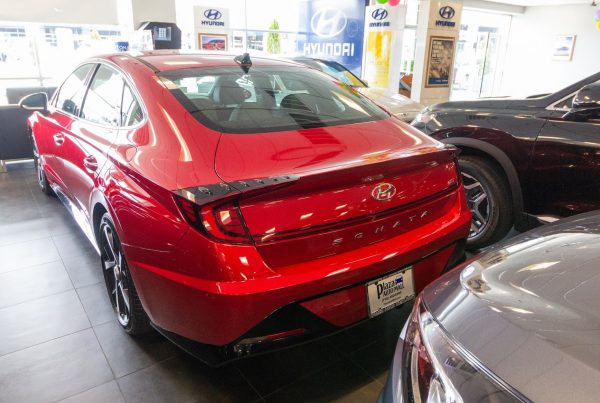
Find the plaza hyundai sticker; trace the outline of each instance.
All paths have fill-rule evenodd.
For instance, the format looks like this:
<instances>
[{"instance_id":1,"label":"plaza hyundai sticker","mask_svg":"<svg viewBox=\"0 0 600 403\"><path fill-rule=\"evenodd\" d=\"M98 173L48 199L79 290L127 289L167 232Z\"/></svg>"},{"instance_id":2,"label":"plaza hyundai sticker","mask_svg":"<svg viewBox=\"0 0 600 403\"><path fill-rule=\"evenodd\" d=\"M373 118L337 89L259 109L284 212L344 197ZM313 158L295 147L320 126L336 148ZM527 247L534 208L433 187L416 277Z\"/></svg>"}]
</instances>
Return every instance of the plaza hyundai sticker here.
<instances>
[{"instance_id":1,"label":"plaza hyundai sticker","mask_svg":"<svg viewBox=\"0 0 600 403\"><path fill-rule=\"evenodd\" d=\"M415 296L412 271L412 267L408 267L402 271L393 274L373 281L367 284L367 296L369 311L369 317L373 317L378 315L411 299Z\"/></svg>"}]
</instances>

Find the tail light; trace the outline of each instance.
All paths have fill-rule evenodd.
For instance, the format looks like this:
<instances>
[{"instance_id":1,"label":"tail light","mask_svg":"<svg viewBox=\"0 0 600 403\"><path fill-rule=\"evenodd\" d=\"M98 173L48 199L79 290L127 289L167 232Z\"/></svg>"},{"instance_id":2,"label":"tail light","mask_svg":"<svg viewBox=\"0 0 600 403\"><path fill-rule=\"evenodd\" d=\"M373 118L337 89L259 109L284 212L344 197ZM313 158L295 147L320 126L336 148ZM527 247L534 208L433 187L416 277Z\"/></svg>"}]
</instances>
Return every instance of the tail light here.
<instances>
[{"instance_id":1,"label":"tail light","mask_svg":"<svg viewBox=\"0 0 600 403\"><path fill-rule=\"evenodd\" d=\"M252 238L243 220L239 207L235 201L231 201L225 202L221 201L209 204L201 205L180 195L174 195L175 200L182 214L188 223L197 230L217 240L225 242L243 244L252 244Z\"/></svg>"}]
</instances>

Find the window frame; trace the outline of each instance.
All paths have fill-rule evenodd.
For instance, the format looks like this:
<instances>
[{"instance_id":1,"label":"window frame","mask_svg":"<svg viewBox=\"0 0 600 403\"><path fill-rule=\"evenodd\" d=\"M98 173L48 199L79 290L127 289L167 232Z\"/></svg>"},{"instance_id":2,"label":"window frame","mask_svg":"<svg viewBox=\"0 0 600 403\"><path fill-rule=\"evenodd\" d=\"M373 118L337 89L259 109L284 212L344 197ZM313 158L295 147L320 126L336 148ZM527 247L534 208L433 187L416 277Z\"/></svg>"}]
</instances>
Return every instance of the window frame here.
<instances>
[{"instance_id":1,"label":"window frame","mask_svg":"<svg viewBox=\"0 0 600 403\"><path fill-rule=\"evenodd\" d=\"M58 88L52 98L50 103L54 108L56 112L62 113L74 119L83 123L107 129L118 130L133 130L145 125L148 119L148 113L145 105L141 100L142 98L131 80L125 72L113 63L103 59L90 59L76 66ZM134 125L122 126L111 126L91 121L81 117L81 113L85 105L85 101L91 84L97 71L101 65L103 65L115 71L129 88L133 97L140 107L142 112L142 119ZM82 104L78 116L69 113L57 107L56 104L60 91L66 80L74 71L87 64L94 65L86 77L84 95L82 99ZM121 93L121 112L122 108L123 91Z\"/></svg>"},{"instance_id":2,"label":"window frame","mask_svg":"<svg viewBox=\"0 0 600 403\"><path fill-rule=\"evenodd\" d=\"M89 86L90 81L93 74L97 68L96 63L90 62L84 62L75 67L68 75L57 89L53 95L49 103L51 105L54 107L56 111L73 118L78 118L78 116L68 112L61 108L57 105L58 99L63 88L66 82L74 73L82 67L89 65L92 65L86 76L84 80L83 91L83 96L81 100L81 104L79 112L81 112Z\"/></svg>"}]
</instances>

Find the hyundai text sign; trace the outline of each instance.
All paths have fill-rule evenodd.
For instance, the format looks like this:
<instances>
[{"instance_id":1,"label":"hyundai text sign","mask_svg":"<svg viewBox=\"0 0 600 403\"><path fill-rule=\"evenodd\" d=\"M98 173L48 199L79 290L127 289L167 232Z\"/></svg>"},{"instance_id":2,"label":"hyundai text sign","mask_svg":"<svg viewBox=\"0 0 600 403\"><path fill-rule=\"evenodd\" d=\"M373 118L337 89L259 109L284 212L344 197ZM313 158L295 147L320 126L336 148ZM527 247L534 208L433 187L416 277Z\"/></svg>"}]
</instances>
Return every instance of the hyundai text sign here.
<instances>
[{"instance_id":1,"label":"hyundai text sign","mask_svg":"<svg viewBox=\"0 0 600 403\"><path fill-rule=\"evenodd\" d=\"M429 24L431 28L438 29L446 29L450 30L457 29L459 26L461 8L460 4L440 1L435 4L432 3L430 10L430 20Z\"/></svg>"},{"instance_id":2,"label":"hyundai text sign","mask_svg":"<svg viewBox=\"0 0 600 403\"><path fill-rule=\"evenodd\" d=\"M371 16L371 20L368 25L370 27L368 28L387 27L391 26L388 20L389 14L387 10L383 8L379 8L372 11Z\"/></svg>"},{"instance_id":3,"label":"hyundai text sign","mask_svg":"<svg viewBox=\"0 0 600 403\"><path fill-rule=\"evenodd\" d=\"M208 30L206 31L229 29L228 14L228 9L224 8L205 7L197 6L195 8L195 27L202 32L202 30Z\"/></svg>"},{"instance_id":4,"label":"hyundai text sign","mask_svg":"<svg viewBox=\"0 0 600 403\"><path fill-rule=\"evenodd\" d=\"M361 71L364 29L364 1L356 0L313 0L300 3L300 15L297 52L304 56L334 60L344 65L356 74L360 76Z\"/></svg>"}]
</instances>

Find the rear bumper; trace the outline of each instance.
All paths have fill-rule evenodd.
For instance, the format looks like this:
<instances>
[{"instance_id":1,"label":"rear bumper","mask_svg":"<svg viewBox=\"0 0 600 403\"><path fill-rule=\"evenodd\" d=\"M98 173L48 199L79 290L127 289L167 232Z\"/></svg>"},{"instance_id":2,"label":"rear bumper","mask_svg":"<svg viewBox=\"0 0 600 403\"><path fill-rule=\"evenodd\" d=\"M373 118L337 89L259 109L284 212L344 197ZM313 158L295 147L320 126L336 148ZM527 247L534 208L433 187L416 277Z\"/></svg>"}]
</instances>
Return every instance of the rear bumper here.
<instances>
[{"instance_id":1,"label":"rear bumper","mask_svg":"<svg viewBox=\"0 0 600 403\"><path fill-rule=\"evenodd\" d=\"M308 332L288 338L293 340L341 329L368 318L364 283L413 264L415 287L417 293L461 258L470 223L470 214L466 207L453 210L440 219L388 240L369 245L354 251L311 261L268 272L257 264L256 248L250 246L219 250L218 246L202 251L203 255L223 256L223 276L231 274L232 281L218 281L194 276L191 266L197 260L190 252L182 258L183 252L164 253L154 256L152 251L126 246L125 251L142 303L153 323L165 333L206 345L219 346L219 350L226 350L225 360L249 353L234 349L242 340L261 336L260 332L278 333L289 329L278 317L297 318ZM195 231L189 231L189 240L183 240L181 247L189 251L191 245L199 245ZM235 260L245 262L246 271L242 272L233 266Z\"/></svg>"},{"instance_id":2,"label":"rear bumper","mask_svg":"<svg viewBox=\"0 0 600 403\"><path fill-rule=\"evenodd\" d=\"M332 334L368 320L365 281L306 300L294 302L279 309L232 342L219 346L202 343L169 331L153 323L154 327L167 338L190 354L212 366L216 366L251 355L255 355L277 350ZM425 270L445 271L457 264L463 258L465 242L461 240L440 250L424 259L411 264L415 273Z\"/></svg>"}]
</instances>

